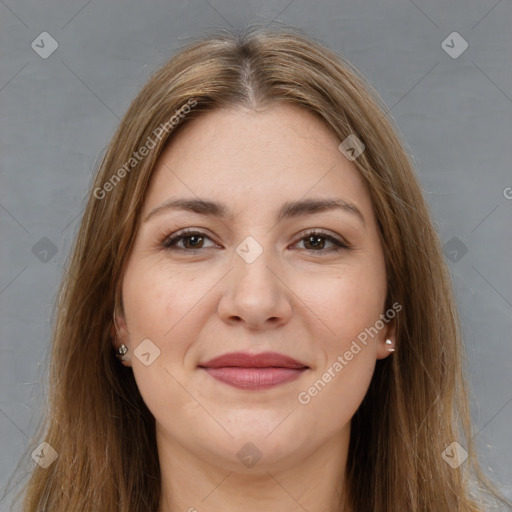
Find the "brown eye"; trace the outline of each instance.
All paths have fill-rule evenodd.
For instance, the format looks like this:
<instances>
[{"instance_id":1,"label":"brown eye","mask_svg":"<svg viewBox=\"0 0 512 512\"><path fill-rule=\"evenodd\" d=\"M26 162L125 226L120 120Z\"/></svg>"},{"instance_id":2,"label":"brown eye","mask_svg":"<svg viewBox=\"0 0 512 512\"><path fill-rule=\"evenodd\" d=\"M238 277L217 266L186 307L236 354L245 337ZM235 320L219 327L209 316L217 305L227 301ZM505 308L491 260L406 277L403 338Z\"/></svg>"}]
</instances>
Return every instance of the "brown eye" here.
<instances>
[{"instance_id":1,"label":"brown eye","mask_svg":"<svg viewBox=\"0 0 512 512\"><path fill-rule=\"evenodd\" d=\"M325 247L325 241L326 243L325 237L321 236L315 236L310 236L305 238L305 246L306 248L310 248L315 250L322 249Z\"/></svg>"},{"instance_id":2,"label":"brown eye","mask_svg":"<svg viewBox=\"0 0 512 512\"><path fill-rule=\"evenodd\" d=\"M192 231L182 231L166 238L162 244L163 247L169 250L193 251L215 246L211 239L203 233ZM210 246L204 245L208 241L212 242Z\"/></svg>"},{"instance_id":3,"label":"brown eye","mask_svg":"<svg viewBox=\"0 0 512 512\"><path fill-rule=\"evenodd\" d=\"M198 235L190 235L188 236L183 236L182 238L184 246L187 249L202 248L203 242L204 242L204 238L202 236Z\"/></svg>"},{"instance_id":4,"label":"brown eye","mask_svg":"<svg viewBox=\"0 0 512 512\"><path fill-rule=\"evenodd\" d=\"M329 234L320 232L312 231L302 238L297 242L305 244L303 248L309 252L326 253L340 251L345 249L349 249L349 245Z\"/></svg>"}]
</instances>

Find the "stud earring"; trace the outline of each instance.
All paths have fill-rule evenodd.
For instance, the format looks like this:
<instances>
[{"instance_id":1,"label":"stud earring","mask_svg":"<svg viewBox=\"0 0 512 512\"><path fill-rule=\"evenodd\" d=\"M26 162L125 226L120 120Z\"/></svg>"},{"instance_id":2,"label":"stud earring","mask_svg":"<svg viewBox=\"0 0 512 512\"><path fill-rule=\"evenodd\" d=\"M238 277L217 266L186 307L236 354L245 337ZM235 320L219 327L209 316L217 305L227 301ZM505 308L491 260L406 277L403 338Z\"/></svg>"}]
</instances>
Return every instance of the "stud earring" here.
<instances>
[{"instance_id":1,"label":"stud earring","mask_svg":"<svg viewBox=\"0 0 512 512\"><path fill-rule=\"evenodd\" d=\"M386 349L390 352L394 352L396 350L392 347L393 343L391 339L386 339L385 343L388 345L388 349Z\"/></svg>"},{"instance_id":2,"label":"stud earring","mask_svg":"<svg viewBox=\"0 0 512 512\"><path fill-rule=\"evenodd\" d=\"M127 351L128 353L128 348L125 344L121 344L121 345L116 351L116 357L121 361L129 360L129 359L126 355Z\"/></svg>"}]
</instances>

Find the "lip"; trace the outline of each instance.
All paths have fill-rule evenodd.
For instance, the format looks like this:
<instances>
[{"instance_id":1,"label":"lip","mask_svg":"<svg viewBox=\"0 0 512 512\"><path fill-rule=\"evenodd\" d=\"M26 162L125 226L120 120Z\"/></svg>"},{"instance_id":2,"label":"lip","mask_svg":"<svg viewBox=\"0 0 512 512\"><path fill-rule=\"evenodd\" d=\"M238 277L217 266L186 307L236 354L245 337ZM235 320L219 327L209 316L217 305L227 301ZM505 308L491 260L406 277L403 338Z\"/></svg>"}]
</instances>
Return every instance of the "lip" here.
<instances>
[{"instance_id":1,"label":"lip","mask_svg":"<svg viewBox=\"0 0 512 512\"><path fill-rule=\"evenodd\" d=\"M244 352L227 353L209 360L207 362L198 364L200 367L211 368L232 367L255 368L277 367L284 368L295 369L306 368L306 365L288 356L274 352L265 352L257 354L252 354Z\"/></svg>"},{"instance_id":2,"label":"lip","mask_svg":"<svg viewBox=\"0 0 512 512\"><path fill-rule=\"evenodd\" d=\"M197 365L203 369L211 376L219 381L239 389L252 390L260 390L267 389L290 382L300 377L310 367L288 356L273 352L266 352L258 354L252 354L241 352L233 352L216 357L204 363Z\"/></svg>"}]
</instances>

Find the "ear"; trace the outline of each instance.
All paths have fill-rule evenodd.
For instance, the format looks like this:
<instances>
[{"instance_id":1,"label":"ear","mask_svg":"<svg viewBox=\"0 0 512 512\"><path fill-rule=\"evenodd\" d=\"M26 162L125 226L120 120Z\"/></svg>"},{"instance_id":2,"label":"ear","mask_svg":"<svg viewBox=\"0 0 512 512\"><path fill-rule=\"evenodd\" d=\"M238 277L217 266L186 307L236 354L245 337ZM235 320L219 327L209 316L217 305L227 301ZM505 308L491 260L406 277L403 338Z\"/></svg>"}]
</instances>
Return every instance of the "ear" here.
<instances>
[{"instance_id":1,"label":"ear","mask_svg":"<svg viewBox=\"0 0 512 512\"><path fill-rule=\"evenodd\" d=\"M116 311L114 311L113 319L110 332L113 346L117 353L118 348L123 344L128 348L128 351L130 351L130 347L128 331L126 320L123 312L120 313ZM127 354L121 362L125 366L130 367L131 365L129 354Z\"/></svg>"},{"instance_id":2,"label":"ear","mask_svg":"<svg viewBox=\"0 0 512 512\"><path fill-rule=\"evenodd\" d=\"M377 359L384 359L395 351L396 333L395 322L391 320L379 334L378 338L376 341L377 345L376 350Z\"/></svg>"}]
</instances>

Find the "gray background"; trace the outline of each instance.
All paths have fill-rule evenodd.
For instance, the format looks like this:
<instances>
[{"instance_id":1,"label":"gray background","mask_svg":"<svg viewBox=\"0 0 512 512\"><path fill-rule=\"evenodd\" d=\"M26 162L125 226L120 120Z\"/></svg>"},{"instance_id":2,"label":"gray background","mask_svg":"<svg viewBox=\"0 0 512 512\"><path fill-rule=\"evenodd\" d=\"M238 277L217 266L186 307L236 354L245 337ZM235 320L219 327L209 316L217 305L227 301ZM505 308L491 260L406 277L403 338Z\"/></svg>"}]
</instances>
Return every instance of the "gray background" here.
<instances>
[{"instance_id":1,"label":"gray background","mask_svg":"<svg viewBox=\"0 0 512 512\"><path fill-rule=\"evenodd\" d=\"M257 21L268 24L280 21L302 27L342 53L369 79L390 107L411 151L446 250L461 310L470 369L475 436L485 471L510 487L504 491L512 499L512 343L512 286L511 263L512 173L512 0L479 0L442 2L438 0L377 0L347 1L275 0L238 3L234 0L134 1L52 1L0 0L0 103L1 185L0 194L1 257L0 278L1 343L0 382L0 492L5 486L35 426L45 399L44 372L55 296L61 270L74 235L95 166L128 104L152 72L191 37L209 29ZM42 47L40 33L47 32L59 43L56 51L44 60L30 45L34 41ZM461 41L447 37L456 30L470 46L456 59L444 51L461 52ZM0 512L7 510L6 500L0 503ZM23 462L30 469L32 460Z\"/></svg>"}]
</instances>

